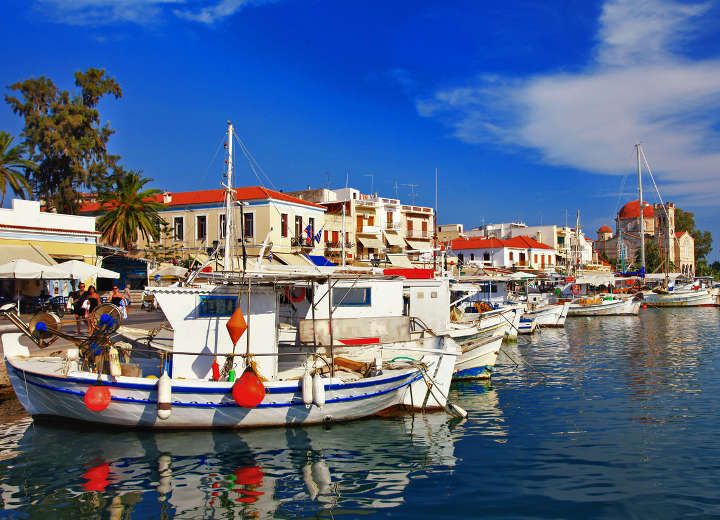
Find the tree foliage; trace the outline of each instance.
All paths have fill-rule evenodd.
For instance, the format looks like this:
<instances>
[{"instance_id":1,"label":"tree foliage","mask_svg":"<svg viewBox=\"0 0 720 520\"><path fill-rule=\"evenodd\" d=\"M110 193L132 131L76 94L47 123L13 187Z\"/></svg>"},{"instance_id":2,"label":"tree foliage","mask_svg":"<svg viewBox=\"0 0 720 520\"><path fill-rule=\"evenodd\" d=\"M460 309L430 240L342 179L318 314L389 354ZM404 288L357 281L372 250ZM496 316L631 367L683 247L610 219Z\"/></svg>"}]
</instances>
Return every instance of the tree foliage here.
<instances>
[{"instance_id":1,"label":"tree foliage","mask_svg":"<svg viewBox=\"0 0 720 520\"><path fill-rule=\"evenodd\" d=\"M159 229L159 239L147 247L146 251L148 257L158 263L163 262L170 262L177 263L182 257L182 245L176 241L174 237L174 230L168 223L163 220L160 224Z\"/></svg>"},{"instance_id":2,"label":"tree foliage","mask_svg":"<svg viewBox=\"0 0 720 520\"><path fill-rule=\"evenodd\" d=\"M147 241L151 236L153 240L159 239L162 219L157 212L163 205L153 200L154 196L161 192L156 189L144 189L145 185L152 179L142 177L141 171L128 171L116 166L113 174L110 189L100 194L98 200L106 213L97 220L98 229L102 232L103 239L110 244L121 247L129 251L134 248L140 235Z\"/></svg>"},{"instance_id":3,"label":"tree foliage","mask_svg":"<svg viewBox=\"0 0 720 520\"><path fill-rule=\"evenodd\" d=\"M13 111L24 119L23 140L31 159L37 163L37 168L31 171L29 178L37 196L44 200L48 207L63 213L77 213L81 190L86 189L97 192L106 190L110 179L109 173L117 162L118 158L107 153L107 143L113 131L108 124L102 125L98 108L99 101L108 94L118 99L123 94L117 82L100 69L90 68L86 72L75 72L75 84L81 92L75 94L58 88L52 80L43 76L18 82L9 87L16 95L6 95L6 99Z\"/></svg>"},{"instance_id":4,"label":"tree foliage","mask_svg":"<svg viewBox=\"0 0 720 520\"><path fill-rule=\"evenodd\" d=\"M675 228L677 232L687 231L693 238L695 242L695 259L697 264L705 260L707 256L712 250L712 237L711 232L698 230L695 223L694 213L686 211L676 208L675 215Z\"/></svg>"},{"instance_id":5,"label":"tree foliage","mask_svg":"<svg viewBox=\"0 0 720 520\"><path fill-rule=\"evenodd\" d=\"M9 133L0 130L0 204L5 202L4 201L8 186L15 195L24 198L28 195L32 195L32 189L26 177L29 173L33 171L36 165L31 161L23 157L23 151L20 145L12 146L13 138Z\"/></svg>"}]
</instances>

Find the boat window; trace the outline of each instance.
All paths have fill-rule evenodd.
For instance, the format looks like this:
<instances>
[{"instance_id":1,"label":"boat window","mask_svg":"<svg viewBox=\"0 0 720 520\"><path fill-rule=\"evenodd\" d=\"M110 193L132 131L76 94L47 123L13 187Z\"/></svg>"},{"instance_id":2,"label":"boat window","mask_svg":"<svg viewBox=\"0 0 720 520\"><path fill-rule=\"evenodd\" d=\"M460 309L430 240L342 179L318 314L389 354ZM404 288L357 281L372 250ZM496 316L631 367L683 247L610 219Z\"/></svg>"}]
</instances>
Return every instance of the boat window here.
<instances>
[{"instance_id":1,"label":"boat window","mask_svg":"<svg viewBox=\"0 0 720 520\"><path fill-rule=\"evenodd\" d=\"M371 287L355 287L353 288L335 288L332 292L332 303L334 307L351 306L371 306Z\"/></svg>"},{"instance_id":2,"label":"boat window","mask_svg":"<svg viewBox=\"0 0 720 520\"><path fill-rule=\"evenodd\" d=\"M431 294L431 298L437 298L438 296L438 295L437 291L432 291Z\"/></svg>"},{"instance_id":3,"label":"boat window","mask_svg":"<svg viewBox=\"0 0 720 520\"><path fill-rule=\"evenodd\" d=\"M197 316L203 318L220 317L231 316L235 309L237 304L237 297L233 296L211 296L201 295L199 298L199 302Z\"/></svg>"}]
</instances>

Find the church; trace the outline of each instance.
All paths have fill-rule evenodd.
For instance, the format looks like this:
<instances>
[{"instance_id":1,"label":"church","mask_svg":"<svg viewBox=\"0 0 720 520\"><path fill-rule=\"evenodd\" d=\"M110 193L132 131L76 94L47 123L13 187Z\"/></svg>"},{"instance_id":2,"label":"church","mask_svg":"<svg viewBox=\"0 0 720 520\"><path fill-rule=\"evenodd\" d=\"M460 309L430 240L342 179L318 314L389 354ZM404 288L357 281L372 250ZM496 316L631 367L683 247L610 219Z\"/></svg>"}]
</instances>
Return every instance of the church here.
<instances>
[{"instance_id":1,"label":"church","mask_svg":"<svg viewBox=\"0 0 720 520\"><path fill-rule=\"evenodd\" d=\"M695 273L694 239L688 232L675 232L675 205L671 202L664 204L643 202L642 210L645 235L647 239L654 239L663 257L669 256L671 272L678 272L691 276ZM635 269L640 267L633 264L640 250L640 204L638 199L624 205L617 214L615 222L615 232L607 225L602 226L597 230L598 237L595 243L595 249L599 255L609 261L615 262L619 271L622 260L626 269Z\"/></svg>"}]
</instances>

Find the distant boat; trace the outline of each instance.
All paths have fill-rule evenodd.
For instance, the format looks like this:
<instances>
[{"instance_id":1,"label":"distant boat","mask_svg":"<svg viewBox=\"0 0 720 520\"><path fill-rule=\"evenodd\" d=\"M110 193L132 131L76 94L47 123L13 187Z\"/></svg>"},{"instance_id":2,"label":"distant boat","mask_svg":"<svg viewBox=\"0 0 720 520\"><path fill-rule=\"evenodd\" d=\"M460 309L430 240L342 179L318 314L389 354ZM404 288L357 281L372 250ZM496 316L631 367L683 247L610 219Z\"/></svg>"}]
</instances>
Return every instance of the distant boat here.
<instances>
[{"instance_id":1,"label":"distant boat","mask_svg":"<svg viewBox=\"0 0 720 520\"><path fill-rule=\"evenodd\" d=\"M588 316L611 316L638 315L642 301L638 298L622 298L616 295L608 294L602 294L597 296L576 298L571 302L569 307L568 316L575 317Z\"/></svg>"}]
</instances>

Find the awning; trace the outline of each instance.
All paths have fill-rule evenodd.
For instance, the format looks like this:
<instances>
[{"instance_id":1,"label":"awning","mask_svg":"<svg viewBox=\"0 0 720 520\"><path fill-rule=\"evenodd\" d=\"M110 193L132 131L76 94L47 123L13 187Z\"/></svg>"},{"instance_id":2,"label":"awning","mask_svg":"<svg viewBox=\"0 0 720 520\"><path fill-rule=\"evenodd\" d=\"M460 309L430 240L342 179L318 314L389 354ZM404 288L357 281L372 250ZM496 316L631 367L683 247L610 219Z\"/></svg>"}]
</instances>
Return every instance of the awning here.
<instances>
[{"instance_id":1,"label":"awning","mask_svg":"<svg viewBox=\"0 0 720 520\"><path fill-rule=\"evenodd\" d=\"M336 264L332 262L323 256L321 255L307 255L310 260L317 266L336 266Z\"/></svg>"},{"instance_id":2,"label":"awning","mask_svg":"<svg viewBox=\"0 0 720 520\"><path fill-rule=\"evenodd\" d=\"M390 246L396 246L401 248L404 247L404 241L402 237L397 234L393 232L384 233L385 238Z\"/></svg>"},{"instance_id":3,"label":"awning","mask_svg":"<svg viewBox=\"0 0 720 520\"><path fill-rule=\"evenodd\" d=\"M38 246L30 245L3 245L0 249L0 264L4 264L15 260L22 259L44 265L52 265L56 264L54 259Z\"/></svg>"},{"instance_id":4,"label":"awning","mask_svg":"<svg viewBox=\"0 0 720 520\"><path fill-rule=\"evenodd\" d=\"M405 239L410 249L416 251L424 252L432 250L432 244L429 242L420 241Z\"/></svg>"},{"instance_id":5,"label":"awning","mask_svg":"<svg viewBox=\"0 0 720 520\"><path fill-rule=\"evenodd\" d=\"M374 249L379 250L384 248L384 244L380 240L376 238L358 237L358 241L362 244L364 248L369 249Z\"/></svg>"},{"instance_id":6,"label":"awning","mask_svg":"<svg viewBox=\"0 0 720 520\"><path fill-rule=\"evenodd\" d=\"M406 254L389 254L385 253L388 260L393 266L401 268L412 268L413 266Z\"/></svg>"},{"instance_id":7,"label":"awning","mask_svg":"<svg viewBox=\"0 0 720 520\"><path fill-rule=\"evenodd\" d=\"M273 257L278 259L286 265L307 267L309 265L314 265L306 256L298 254L288 253L283 253L273 252Z\"/></svg>"}]
</instances>

